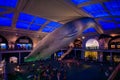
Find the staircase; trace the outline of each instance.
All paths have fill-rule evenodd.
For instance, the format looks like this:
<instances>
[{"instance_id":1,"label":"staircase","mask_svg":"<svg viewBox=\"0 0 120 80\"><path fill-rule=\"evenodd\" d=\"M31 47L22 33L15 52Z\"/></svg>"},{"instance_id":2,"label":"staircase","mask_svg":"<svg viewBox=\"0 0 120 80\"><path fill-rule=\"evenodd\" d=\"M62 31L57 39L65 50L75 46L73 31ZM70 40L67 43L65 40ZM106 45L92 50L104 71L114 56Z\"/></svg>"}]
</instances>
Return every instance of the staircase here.
<instances>
[{"instance_id":1,"label":"staircase","mask_svg":"<svg viewBox=\"0 0 120 80\"><path fill-rule=\"evenodd\" d=\"M61 60L73 50L73 48L71 46L70 48L57 60Z\"/></svg>"}]
</instances>

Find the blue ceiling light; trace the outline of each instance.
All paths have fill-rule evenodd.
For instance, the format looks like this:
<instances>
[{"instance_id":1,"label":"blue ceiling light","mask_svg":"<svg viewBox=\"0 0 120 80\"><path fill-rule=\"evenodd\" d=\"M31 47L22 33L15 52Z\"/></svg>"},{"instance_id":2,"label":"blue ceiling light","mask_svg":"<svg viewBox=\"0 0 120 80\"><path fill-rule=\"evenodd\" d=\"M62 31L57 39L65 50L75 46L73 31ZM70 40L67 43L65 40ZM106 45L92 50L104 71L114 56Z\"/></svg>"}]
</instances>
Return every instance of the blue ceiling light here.
<instances>
[{"instance_id":1,"label":"blue ceiling light","mask_svg":"<svg viewBox=\"0 0 120 80\"><path fill-rule=\"evenodd\" d=\"M120 28L120 24L117 24L117 27Z\"/></svg>"},{"instance_id":2,"label":"blue ceiling light","mask_svg":"<svg viewBox=\"0 0 120 80\"><path fill-rule=\"evenodd\" d=\"M89 28L84 31L83 30L84 35L86 33L96 32L97 31L93 28Z\"/></svg>"},{"instance_id":3,"label":"blue ceiling light","mask_svg":"<svg viewBox=\"0 0 120 80\"><path fill-rule=\"evenodd\" d=\"M50 22L43 28L42 32L51 32L58 28L62 26L62 24L59 24L61 23L50 21L52 22Z\"/></svg>"},{"instance_id":4,"label":"blue ceiling light","mask_svg":"<svg viewBox=\"0 0 120 80\"><path fill-rule=\"evenodd\" d=\"M97 3L99 4L93 4L86 6L82 7L83 10L89 14L89 12L92 16L97 17L108 16L110 15L106 12L105 11L101 4Z\"/></svg>"},{"instance_id":5,"label":"blue ceiling light","mask_svg":"<svg viewBox=\"0 0 120 80\"><path fill-rule=\"evenodd\" d=\"M51 21L52 22L50 22L45 26L57 27L57 28L63 25L61 24L60 23Z\"/></svg>"},{"instance_id":6,"label":"blue ceiling light","mask_svg":"<svg viewBox=\"0 0 120 80\"><path fill-rule=\"evenodd\" d=\"M108 18L102 18L100 19L107 20L114 20L110 17L106 17Z\"/></svg>"},{"instance_id":7,"label":"blue ceiling light","mask_svg":"<svg viewBox=\"0 0 120 80\"><path fill-rule=\"evenodd\" d=\"M99 21L99 22L101 25L103 30L109 30L116 29L116 27L114 23L112 22L107 22Z\"/></svg>"},{"instance_id":8,"label":"blue ceiling light","mask_svg":"<svg viewBox=\"0 0 120 80\"><path fill-rule=\"evenodd\" d=\"M47 20L46 19L37 17L34 21L33 23L43 25Z\"/></svg>"},{"instance_id":9,"label":"blue ceiling light","mask_svg":"<svg viewBox=\"0 0 120 80\"><path fill-rule=\"evenodd\" d=\"M78 5L89 1L91 0L71 0L71 1L74 5Z\"/></svg>"},{"instance_id":10,"label":"blue ceiling light","mask_svg":"<svg viewBox=\"0 0 120 80\"><path fill-rule=\"evenodd\" d=\"M120 18L114 18L115 21L120 22Z\"/></svg>"},{"instance_id":11,"label":"blue ceiling light","mask_svg":"<svg viewBox=\"0 0 120 80\"><path fill-rule=\"evenodd\" d=\"M0 17L0 26L1 26L4 27L2 26L10 27L12 23L12 20L6 18Z\"/></svg>"},{"instance_id":12,"label":"blue ceiling light","mask_svg":"<svg viewBox=\"0 0 120 80\"><path fill-rule=\"evenodd\" d=\"M103 3L105 4L105 5L112 15L118 15L119 17L120 13L120 0L111 0L108 2Z\"/></svg>"},{"instance_id":13,"label":"blue ceiling light","mask_svg":"<svg viewBox=\"0 0 120 80\"><path fill-rule=\"evenodd\" d=\"M14 15L14 13L8 13L10 14L6 14L0 15L0 16L5 17L11 19L12 19Z\"/></svg>"},{"instance_id":14,"label":"blue ceiling light","mask_svg":"<svg viewBox=\"0 0 120 80\"><path fill-rule=\"evenodd\" d=\"M19 14L18 21L19 21L32 22L34 18L34 16L29 14L23 13L22 12Z\"/></svg>"},{"instance_id":15,"label":"blue ceiling light","mask_svg":"<svg viewBox=\"0 0 120 80\"><path fill-rule=\"evenodd\" d=\"M29 27L29 30L37 31L40 30L41 26L40 26L33 24Z\"/></svg>"},{"instance_id":16,"label":"blue ceiling light","mask_svg":"<svg viewBox=\"0 0 120 80\"><path fill-rule=\"evenodd\" d=\"M0 6L11 7L11 8L15 8L17 5L18 0L0 0Z\"/></svg>"},{"instance_id":17,"label":"blue ceiling light","mask_svg":"<svg viewBox=\"0 0 120 80\"><path fill-rule=\"evenodd\" d=\"M0 12L2 12L6 11L6 9L0 8Z\"/></svg>"},{"instance_id":18,"label":"blue ceiling light","mask_svg":"<svg viewBox=\"0 0 120 80\"><path fill-rule=\"evenodd\" d=\"M16 24L16 28L23 29L28 29L28 28L30 24L23 22L17 22Z\"/></svg>"},{"instance_id":19,"label":"blue ceiling light","mask_svg":"<svg viewBox=\"0 0 120 80\"><path fill-rule=\"evenodd\" d=\"M42 32L47 32L48 33L53 31L52 28L48 27L46 27L42 29Z\"/></svg>"}]
</instances>

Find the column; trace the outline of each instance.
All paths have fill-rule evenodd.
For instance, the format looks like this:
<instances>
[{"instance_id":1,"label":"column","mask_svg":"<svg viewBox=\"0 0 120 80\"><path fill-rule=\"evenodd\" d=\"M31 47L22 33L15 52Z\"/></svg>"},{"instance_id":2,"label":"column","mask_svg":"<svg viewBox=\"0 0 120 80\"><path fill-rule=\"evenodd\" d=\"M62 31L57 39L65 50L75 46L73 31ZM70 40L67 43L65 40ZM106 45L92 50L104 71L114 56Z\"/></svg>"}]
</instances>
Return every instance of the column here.
<instances>
[{"instance_id":1,"label":"column","mask_svg":"<svg viewBox=\"0 0 120 80\"><path fill-rule=\"evenodd\" d=\"M85 57L85 51L81 51L81 59L84 59Z\"/></svg>"},{"instance_id":2,"label":"column","mask_svg":"<svg viewBox=\"0 0 120 80\"><path fill-rule=\"evenodd\" d=\"M0 63L2 60L2 53L0 53Z\"/></svg>"},{"instance_id":3,"label":"column","mask_svg":"<svg viewBox=\"0 0 120 80\"><path fill-rule=\"evenodd\" d=\"M21 53L19 51L19 66L21 63Z\"/></svg>"},{"instance_id":4,"label":"column","mask_svg":"<svg viewBox=\"0 0 120 80\"><path fill-rule=\"evenodd\" d=\"M112 59L112 52L110 52L110 62L114 61Z\"/></svg>"},{"instance_id":5,"label":"column","mask_svg":"<svg viewBox=\"0 0 120 80\"><path fill-rule=\"evenodd\" d=\"M99 62L103 62L103 52L98 52L98 60Z\"/></svg>"},{"instance_id":6,"label":"column","mask_svg":"<svg viewBox=\"0 0 120 80\"><path fill-rule=\"evenodd\" d=\"M77 58L76 53L76 49L74 49L75 58Z\"/></svg>"}]
</instances>

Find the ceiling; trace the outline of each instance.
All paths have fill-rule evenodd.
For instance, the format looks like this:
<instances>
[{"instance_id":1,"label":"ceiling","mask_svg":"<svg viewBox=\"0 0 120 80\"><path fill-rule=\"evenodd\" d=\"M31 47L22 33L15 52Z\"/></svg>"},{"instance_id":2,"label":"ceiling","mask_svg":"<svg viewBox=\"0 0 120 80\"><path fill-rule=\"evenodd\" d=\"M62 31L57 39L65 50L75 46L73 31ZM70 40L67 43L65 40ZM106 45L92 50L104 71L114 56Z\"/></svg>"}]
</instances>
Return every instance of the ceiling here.
<instances>
[{"instance_id":1,"label":"ceiling","mask_svg":"<svg viewBox=\"0 0 120 80\"><path fill-rule=\"evenodd\" d=\"M0 31L3 32L22 33L30 35L38 36L45 35L51 32L60 27L67 22L73 20L77 18L86 16L95 18L95 19L98 23L97 30L91 28L83 32L83 35L92 35L97 33L104 34L116 34L120 33L120 0L0 0Z\"/></svg>"}]
</instances>

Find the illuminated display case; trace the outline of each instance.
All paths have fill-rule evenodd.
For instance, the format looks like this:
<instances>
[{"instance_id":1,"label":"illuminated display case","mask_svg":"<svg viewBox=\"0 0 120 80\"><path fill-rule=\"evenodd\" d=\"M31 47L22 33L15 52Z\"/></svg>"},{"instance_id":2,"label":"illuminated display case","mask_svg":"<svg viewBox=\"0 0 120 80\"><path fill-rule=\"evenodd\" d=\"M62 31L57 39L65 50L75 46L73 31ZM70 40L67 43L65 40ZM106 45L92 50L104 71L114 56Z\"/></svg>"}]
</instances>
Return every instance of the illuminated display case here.
<instances>
[{"instance_id":1,"label":"illuminated display case","mask_svg":"<svg viewBox=\"0 0 120 80\"><path fill-rule=\"evenodd\" d=\"M111 47L113 49L115 49L115 44L112 44Z\"/></svg>"}]
</instances>

